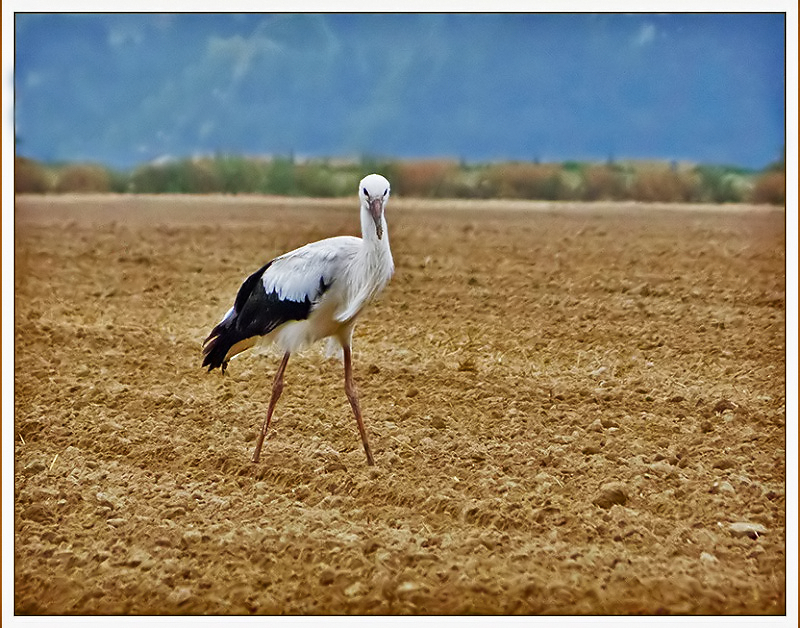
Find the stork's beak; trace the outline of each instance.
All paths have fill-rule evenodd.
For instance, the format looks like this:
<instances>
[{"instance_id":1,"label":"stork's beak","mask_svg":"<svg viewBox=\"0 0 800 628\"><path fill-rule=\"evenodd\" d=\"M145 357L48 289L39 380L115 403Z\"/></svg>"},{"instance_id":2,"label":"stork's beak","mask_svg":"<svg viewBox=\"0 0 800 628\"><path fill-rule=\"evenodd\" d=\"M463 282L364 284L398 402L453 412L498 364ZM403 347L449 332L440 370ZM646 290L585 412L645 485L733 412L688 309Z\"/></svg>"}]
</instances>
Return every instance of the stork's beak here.
<instances>
[{"instance_id":1,"label":"stork's beak","mask_svg":"<svg viewBox=\"0 0 800 628\"><path fill-rule=\"evenodd\" d=\"M382 222L383 204L381 198L377 198L369 200L369 211L376 225L376 232L378 239L382 239L383 231Z\"/></svg>"}]
</instances>

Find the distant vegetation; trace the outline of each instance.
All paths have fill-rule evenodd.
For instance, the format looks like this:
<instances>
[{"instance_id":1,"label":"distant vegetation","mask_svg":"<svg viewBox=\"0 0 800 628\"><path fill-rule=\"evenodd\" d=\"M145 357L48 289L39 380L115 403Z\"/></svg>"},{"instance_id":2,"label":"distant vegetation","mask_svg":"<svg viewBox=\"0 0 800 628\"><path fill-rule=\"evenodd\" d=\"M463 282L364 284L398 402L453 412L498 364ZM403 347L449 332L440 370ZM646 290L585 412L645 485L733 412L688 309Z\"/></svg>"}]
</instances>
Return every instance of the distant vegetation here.
<instances>
[{"instance_id":1,"label":"distant vegetation","mask_svg":"<svg viewBox=\"0 0 800 628\"><path fill-rule=\"evenodd\" d=\"M363 158L359 161L316 160L302 161L289 158L250 158L222 155L145 164L126 172L114 171L97 164L44 164L22 157L15 158L15 192L20 193L187 193L260 194L323 197L351 196L361 177L367 172L380 171L391 180L394 192L405 197L432 198L502 198L506 199L669 202L754 203L785 204L785 163L782 159L759 173L732 167L655 162L561 163L512 162L485 164L467 164L452 160L424 160L410 161Z\"/></svg>"}]
</instances>

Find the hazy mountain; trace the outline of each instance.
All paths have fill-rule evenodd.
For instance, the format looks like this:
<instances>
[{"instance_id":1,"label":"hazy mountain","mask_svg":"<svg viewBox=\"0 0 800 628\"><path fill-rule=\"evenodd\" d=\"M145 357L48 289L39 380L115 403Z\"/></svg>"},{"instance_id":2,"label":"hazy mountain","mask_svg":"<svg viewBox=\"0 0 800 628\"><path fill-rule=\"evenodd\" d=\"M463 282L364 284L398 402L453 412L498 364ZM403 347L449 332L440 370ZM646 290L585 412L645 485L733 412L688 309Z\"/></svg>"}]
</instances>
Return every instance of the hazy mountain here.
<instances>
[{"instance_id":1,"label":"hazy mountain","mask_svg":"<svg viewBox=\"0 0 800 628\"><path fill-rule=\"evenodd\" d=\"M162 156L217 152L334 156L363 154L409 157L451 156L473 161L501 158L554 160L624 158L680 159L761 167L778 157L784 144L784 15L378 15L94 14L80 15L16 14L15 115L18 153L43 160L92 160L123 167Z\"/></svg>"}]
</instances>

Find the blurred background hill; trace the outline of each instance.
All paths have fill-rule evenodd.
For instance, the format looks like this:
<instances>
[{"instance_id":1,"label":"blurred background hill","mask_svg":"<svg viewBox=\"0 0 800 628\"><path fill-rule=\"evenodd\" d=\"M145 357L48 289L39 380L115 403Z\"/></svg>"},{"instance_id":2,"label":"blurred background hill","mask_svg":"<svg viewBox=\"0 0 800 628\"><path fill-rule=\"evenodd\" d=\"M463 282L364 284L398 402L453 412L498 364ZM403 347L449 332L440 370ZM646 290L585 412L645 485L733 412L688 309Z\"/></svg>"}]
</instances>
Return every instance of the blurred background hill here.
<instances>
[{"instance_id":1,"label":"blurred background hill","mask_svg":"<svg viewBox=\"0 0 800 628\"><path fill-rule=\"evenodd\" d=\"M407 195L568 199L612 198L727 201L761 199L779 203L785 143L785 18L783 14L530 14L526 15L346 14L17 14L15 18L15 125L18 191L146 191L310 194L332 196L351 193L359 172L372 165L392 172L397 189Z\"/></svg>"}]
</instances>

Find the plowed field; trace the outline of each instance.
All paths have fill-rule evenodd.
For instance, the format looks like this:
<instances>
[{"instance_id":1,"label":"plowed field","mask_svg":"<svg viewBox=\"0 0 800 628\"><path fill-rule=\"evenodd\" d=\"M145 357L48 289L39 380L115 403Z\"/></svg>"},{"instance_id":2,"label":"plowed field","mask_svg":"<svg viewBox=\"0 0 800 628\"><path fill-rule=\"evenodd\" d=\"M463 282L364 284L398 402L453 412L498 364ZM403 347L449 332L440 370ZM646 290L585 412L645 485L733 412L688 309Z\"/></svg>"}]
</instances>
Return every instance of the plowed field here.
<instances>
[{"instance_id":1,"label":"plowed field","mask_svg":"<svg viewBox=\"0 0 800 628\"><path fill-rule=\"evenodd\" d=\"M354 369L377 466L368 467L343 386L342 366L316 349L290 359L277 412L259 464L249 462L279 357L249 353L232 361L226 376L201 370L201 342L231 304L242 279L277 254L324 236L359 232L356 198L332 202L258 197L18 197L15 221L14 603L20 614L449 614L453 613L554 614L769 614L785 612L785 212L731 208L390 201L387 214L397 273L355 329Z\"/></svg>"}]
</instances>

